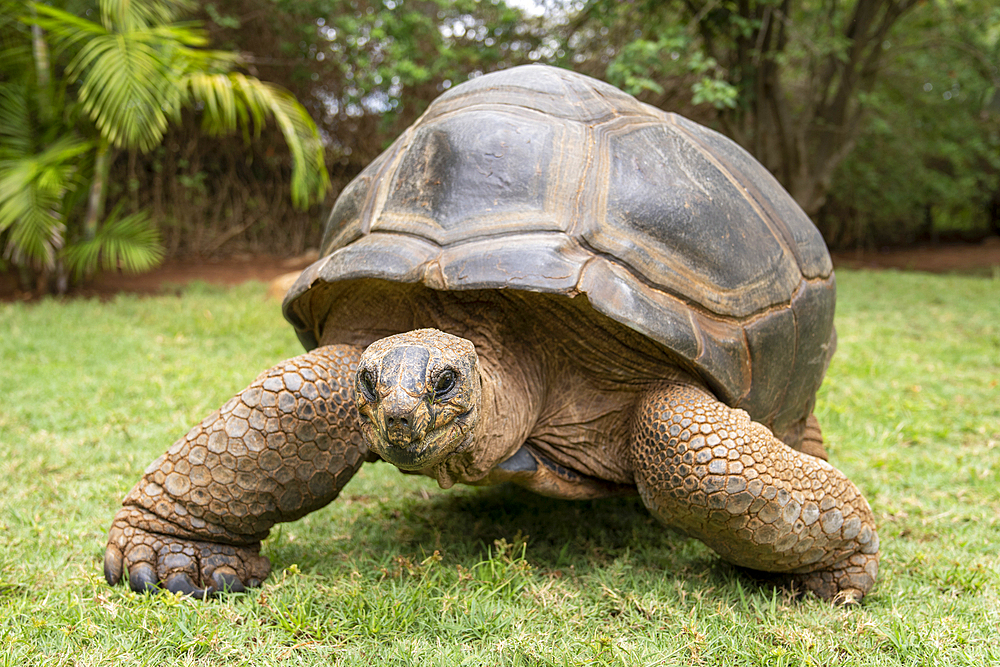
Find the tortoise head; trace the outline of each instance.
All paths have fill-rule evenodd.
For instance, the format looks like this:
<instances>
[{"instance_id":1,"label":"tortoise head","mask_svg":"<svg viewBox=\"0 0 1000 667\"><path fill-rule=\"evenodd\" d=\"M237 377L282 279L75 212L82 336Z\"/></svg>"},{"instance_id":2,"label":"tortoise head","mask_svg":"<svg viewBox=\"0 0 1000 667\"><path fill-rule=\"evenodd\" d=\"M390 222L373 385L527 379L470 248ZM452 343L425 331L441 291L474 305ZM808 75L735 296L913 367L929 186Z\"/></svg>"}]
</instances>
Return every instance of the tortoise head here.
<instances>
[{"instance_id":1,"label":"tortoise head","mask_svg":"<svg viewBox=\"0 0 1000 667\"><path fill-rule=\"evenodd\" d=\"M360 359L355 381L355 401L361 416L363 437L368 447L385 460L404 470L421 470L438 464L450 454L465 448L471 441L478 418L482 392L478 359L474 346L470 341L433 329L421 329L380 339L369 346Z\"/></svg>"}]
</instances>

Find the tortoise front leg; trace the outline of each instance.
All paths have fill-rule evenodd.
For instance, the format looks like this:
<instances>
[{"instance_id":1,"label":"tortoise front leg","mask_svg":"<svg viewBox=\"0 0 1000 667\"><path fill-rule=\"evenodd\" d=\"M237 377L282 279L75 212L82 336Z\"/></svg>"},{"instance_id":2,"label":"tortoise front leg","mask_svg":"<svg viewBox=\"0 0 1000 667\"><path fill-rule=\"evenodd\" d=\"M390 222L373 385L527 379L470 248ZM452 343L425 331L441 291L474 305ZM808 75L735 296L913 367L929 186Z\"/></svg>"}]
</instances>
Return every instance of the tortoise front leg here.
<instances>
[{"instance_id":1,"label":"tortoise front leg","mask_svg":"<svg viewBox=\"0 0 1000 667\"><path fill-rule=\"evenodd\" d=\"M688 385L668 384L651 390L638 407L633 426L632 456L637 486L646 506L662 521L700 539L729 562L752 569L793 574L793 580L826 599L857 602L872 588L878 571L879 543L871 509L854 484L825 461L793 450L741 410L733 410L703 390Z\"/></svg>"},{"instance_id":2,"label":"tortoise front leg","mask_svg":"<svg viewBox=\"0 0 1000 667\"><path fill-rule=\"evenodd\" d=\"M351 393L361 349L353 346L328 346L283 362L260 375L252 384L196 426L147 468L141 481L129 492L111 526L105 557L105 577L111 585L117 584L126 568L133 591L153 590L162 582L170 591L204 595L221 589L242 590L245 585L258 585L270 572L270 562L259 555L260 543L274 523L292 521L331 502L370 455L361 438L359 419Z\"/></svg>"}]
</instances>

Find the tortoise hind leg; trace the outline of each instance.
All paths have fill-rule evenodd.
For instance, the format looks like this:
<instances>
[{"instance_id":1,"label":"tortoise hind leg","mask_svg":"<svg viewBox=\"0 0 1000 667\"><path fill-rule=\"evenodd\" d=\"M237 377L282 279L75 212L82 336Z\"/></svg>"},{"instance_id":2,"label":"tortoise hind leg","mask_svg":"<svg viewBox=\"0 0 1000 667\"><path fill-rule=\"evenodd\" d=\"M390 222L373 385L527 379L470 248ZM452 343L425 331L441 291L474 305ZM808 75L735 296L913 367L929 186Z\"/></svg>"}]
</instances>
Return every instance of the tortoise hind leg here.
<instances>
[{"instance_id":1,"label":"tortoise hind leg","mask_svg":"<svg viewBox=\"0 0 1000 667\"><path fill-rule=\"evenodd\" d=\"M852 482L826 462L789 448L760 423L752 422L744 411L731 409L703 390L689 385L665 384L650 390L638 406L633 424L631 450L636 484L645 504L661 521L699 539L733 564L756 570L792 574L792 580L826 599L859 601L873 586L878 569L878 541L871 509Z\"/></svg>"},{"instance_id":2,"label":"tortoise hind leg","mask_svg":"<svg viewBox=\"0 0 1000 667\"><path fill-rule=\"evenodd\" d=\"M810 414L806 421L801 443L799 447L799 451L821 459L827 462L828 456L824 446L822 432L818 420L814 414Z\"/></svg>"},{"instance_id":3,"label":"tortoise hind leg","mask_svg":"<svg viewBox=\"0 0 1000 667\"><path fill-rule=\"evenodd\" d=\"M810 413L808 417L795 422L783 433L778 436L781 441L793 449L826 461L829 459L824 446L822 433L816 414Z\"/></svg>"},{"instance_id":4,"label":"tortoise hind leg","mask_svg":"<svg viewBox=\"0 0 1000 667\"><path fill-rule=\"evenodd\" d=\"M286 361L265 372L218 411L209 416L148 467L143 477L126 497L109 530L104 569L106 580L114 586L128 571L131 589L141 592L154 590L163 584L168 590L202 596L224 589L237 590L260 583L270 571L270 563L259 554L260 544L274 523L294 520L332 501L365 460L373 460L361 438L359 418L351 393L361 349L353 346L328 346Z\"/></svg>"}]
</instances>

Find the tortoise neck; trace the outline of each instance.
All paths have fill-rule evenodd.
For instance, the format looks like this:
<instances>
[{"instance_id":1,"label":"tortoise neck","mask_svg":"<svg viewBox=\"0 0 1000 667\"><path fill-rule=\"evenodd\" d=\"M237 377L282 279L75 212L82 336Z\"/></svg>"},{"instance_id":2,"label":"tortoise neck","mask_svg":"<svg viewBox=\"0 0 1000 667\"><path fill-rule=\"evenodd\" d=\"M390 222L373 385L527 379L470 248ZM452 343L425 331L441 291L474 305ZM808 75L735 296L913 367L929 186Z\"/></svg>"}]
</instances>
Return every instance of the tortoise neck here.
<instances>
[{"instance_id":1,"label":"tortoise neck","mask_svg":"<svg viewBox=\"0 0 1000 667\"><path fill-rule=\"evenodd\" d=\"M546 385L545 376L539 358L528 349L509 350L498 358L493 358L489 353L480 355L482 386L482 401L480 423L480 437L489 443L496 443L504 458L515 452L527 439L543 408Z\"/></svg>"},{"instance_id":2,"label":"tortoise neck","mask_svg":"<svg viewBox=\"0 0 1000 667\"><path fill-rule=\"evenodd\" d=\"M447 488L456 483L474 484L484 479L495 466L515 453L526 441L542 409L545 387L542 370L535 355L515 341L502 341L494 332L487 339L470 332L468 337L475 345L480 367L481 393L478 421L473 428L471 439L450 457L424 474L436 478L442 488Z\"/></svg>"}]
</instances>

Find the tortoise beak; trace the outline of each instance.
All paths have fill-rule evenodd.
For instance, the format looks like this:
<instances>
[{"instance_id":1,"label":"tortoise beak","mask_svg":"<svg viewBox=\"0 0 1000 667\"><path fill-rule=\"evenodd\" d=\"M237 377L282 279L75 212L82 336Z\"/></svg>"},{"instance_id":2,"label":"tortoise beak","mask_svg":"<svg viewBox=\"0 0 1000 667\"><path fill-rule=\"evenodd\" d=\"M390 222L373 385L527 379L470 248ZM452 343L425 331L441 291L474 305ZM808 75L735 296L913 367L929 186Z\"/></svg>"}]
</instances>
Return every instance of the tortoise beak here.
<instances>
[{"instance_id":1,"label":"tortoise beak","mask_svg":"<svg viewBox=\"0 0 1000 667\"><path fill-rule=\"evenodd\" d=\"M385 441L394 448L414 452L426 434L431 423L427 402L423 396L417 397L412 396L401 387L396 387L395 391L381 400L378 411L381 423L381 430Z\"/></svg>"},{"instance_id":2,"label":"tortoise beak","mask_svg":"<svg viewBox=\"0 0 1000 667\"><path fill-rule=\"evenodd\" d=\"M382 459L394 465L402 470L411 471L421 470L437 463L440 458L454 449L456 443L447 437L437 437L421 424L421 416L418 411L404 416L384 417L384 426L373 424L376 433L375 437L365 437L369 445Z\"/></svg>"}]
</instances>

